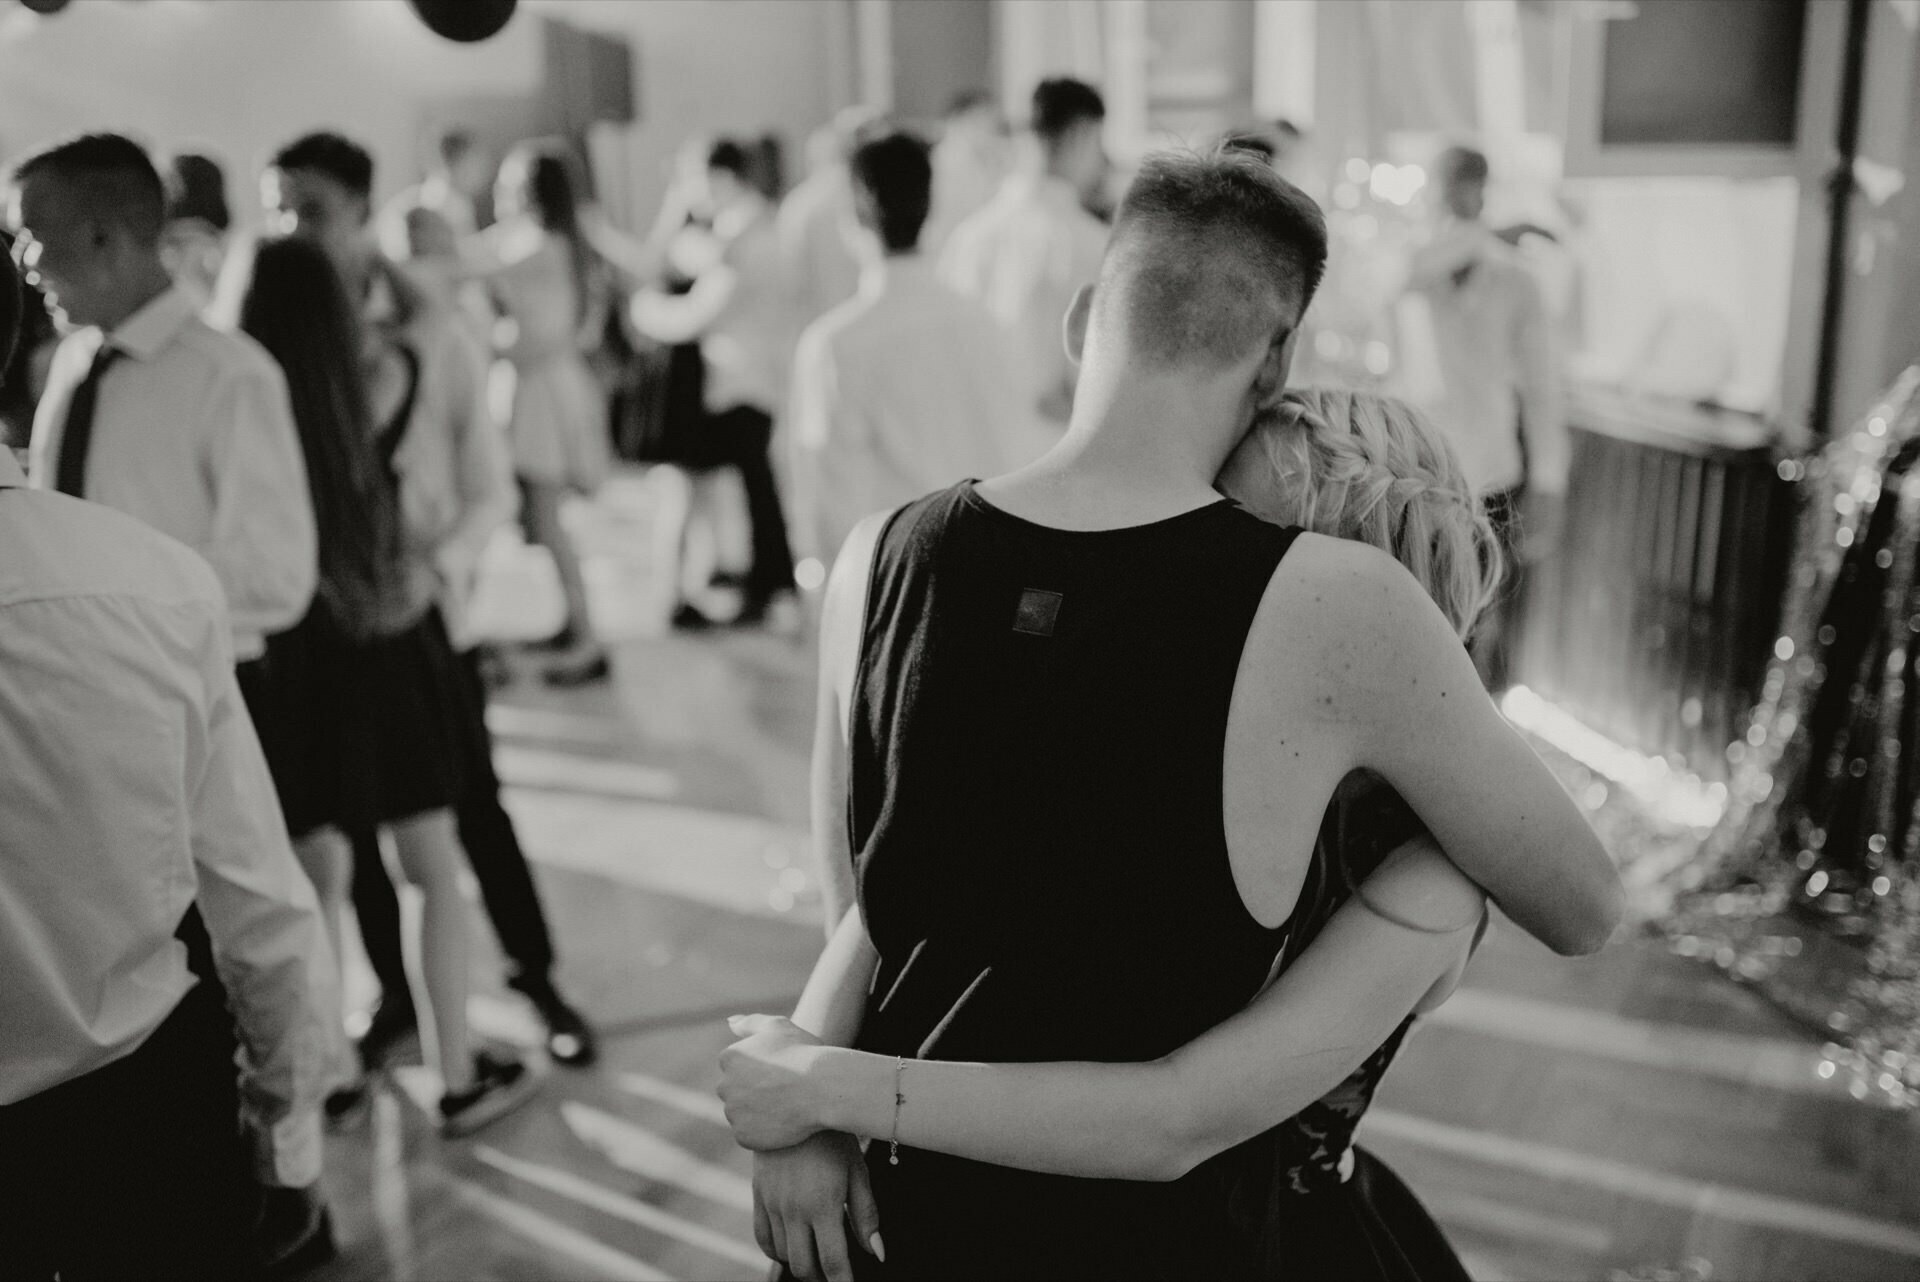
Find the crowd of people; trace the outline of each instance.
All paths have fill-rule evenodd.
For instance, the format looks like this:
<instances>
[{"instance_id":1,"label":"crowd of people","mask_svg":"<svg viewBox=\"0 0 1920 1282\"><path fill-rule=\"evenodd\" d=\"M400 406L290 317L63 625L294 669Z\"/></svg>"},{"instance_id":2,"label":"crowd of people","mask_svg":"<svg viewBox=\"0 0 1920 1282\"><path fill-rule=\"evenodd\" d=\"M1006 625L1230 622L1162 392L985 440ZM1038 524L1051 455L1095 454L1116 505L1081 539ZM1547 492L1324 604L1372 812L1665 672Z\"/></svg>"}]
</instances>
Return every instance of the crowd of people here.
<instances>
[{"instance_id":1,"label":"crowd of people","mask_svg":"<svg viewBox=\"0 0 1920 1282\"><path fill-rule=\"evenodd\" d=\"M798 1275L1246 1275L1302 1253L1344 1268L1389 1247L1435 1277L1459 1266L1409 1193L1349 1140L1411 1017L1445 998L1479 935L1485 895L1563 952L1596 948L1618 912L1611 867L1554 781L1492 710L1461 647L1516 554L1522 497L1548 511L1566 467L1539 352L1521 348L1531 295L1477 224L1475 153L1448 162L1449 222L1413 282L1449 311L1475 443L1392 400L1288 390L1288 369L1327 255L1319 207L1277 172L1286 135L1238 135L1206 155L1150 157L1112 209L1100 93L1058 78L1041 83L1018 141L984 94L956 100L935 143L873 111L850 109L813 140L811 174L777 203L749 142L689 140L650 231L623 233L595 211L570 147L528 141L493 163L469 133L446 133L432 174L381 206L370 151L331 131L288 140L260 174L263 232L239 238L218 164L95 133L43 148L12 168L6 233L18 272L0 279L7 409L29 427L24 470L0 454L0 759L11 782L0 820L0 999L0 1203L21 1211L4 1247L9 1275L78 1278L163 1267L196 1278L298 1266L328 1249L319 1135L364 1115L376 1075L418 1034L447 1136L471 1135L535 1095L541 1070L471 1036L465 869L472 869L516 989L542 1018L551 1061L591 1064L595 1033L557 984L554 938L491 761L486 647L470 615L486 547L511 520L553 560L566 609L541 675L564 688L610 675L566 511L626 456L656 477L659 570L675 629L800 625L805 588L824 586L815 811L831 941L794 1019L747 1020L725 1064L728 1115L755 1158L759 1242ZM381 996L347 1013L339 972L351 905ZM1343 1237L1275 1197L1358 1197L1367 1226ZM418 889L422 911L405 926L394 879ZM1262 1055L1282 1029L1302 1054Z\"/></svg>"}]
</instances>

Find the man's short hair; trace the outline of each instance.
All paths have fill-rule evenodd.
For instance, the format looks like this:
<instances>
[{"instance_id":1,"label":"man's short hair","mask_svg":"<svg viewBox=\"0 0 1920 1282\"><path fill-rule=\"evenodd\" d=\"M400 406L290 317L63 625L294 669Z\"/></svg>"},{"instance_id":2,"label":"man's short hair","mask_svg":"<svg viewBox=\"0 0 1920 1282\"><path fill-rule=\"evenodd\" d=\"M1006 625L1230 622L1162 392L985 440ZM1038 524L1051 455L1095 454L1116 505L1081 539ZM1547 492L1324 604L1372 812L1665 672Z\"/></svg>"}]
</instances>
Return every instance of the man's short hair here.
<instances>
[{"instance_id":1,"label":"man's short hair","mask_svg":"<svg viewBox=\"0 0 1920 1282\"><path fill-rule=\"evenodd\" d=\"M224 232L231 226L231 214L226 195L224 171L217 161L204 154L187 152L174 155L169 162L164 179L166 200L165 217L168 222L186 219L199 219Z\"/></svg>"},{"instance_id":2,"label":"man's short hair","mask_svg":"<svg viewBox=\"0 0 1920 1282\"><path fill-rule=\"evenodd\" d=\"M1315 202L1251 155L1223 148L1206 155L1165 151L1148 157L1117 208L1099 283L1098 306L1121 309L1132 355L1158 365L1227 364L1244 357L1252 348L1297 328L1324 272L1328 243L1325 218Z\"/></svg>"},{"instance_id":3,"label":"man's short hair","mask_svg":"<svg viewBox=\"0 0 1920 1282\"><path fill-rule=\"evenodd\" d=\"M1472 147L1464 145L1453 145L1443 151L1433 167L1442 184L1460 182L1483 185L1488 182L1490 174L1489 162L1484 153Z\"/></svg>"},{"instance_id":4,"label":"man's short hair","mask_svg":"<svg viewBox=\"0 0 1920 1282\"><path fill-rule=\"evenodd\" d=\"M473 134L466 128L459 126L451 126L441 130L435 140L436 153L444 166L450 169L456 166L474 149L475 141Z\"/></svg>"},{"instance_id":5,"label":"man's short hair","mask_svg":"<svg viewBox=\"0 0 1920 1282\"><path fill-rule=\"evenodd\" d=\"M1031 107L1031 126L1035 134L1047 144L1056 143L1074 127L1084 122L1104 122L1106 111L1102 96L1093 86L1074 78L1061 77L1042 80L1033 91Z\"/></svg>"},{"instance_id":6,"label":"man's short hair","mask_svg":"<svg viewBox=\"0 0 1920 1282\"><path fill-rule=\"evenodd\" d=\"M283 147L271 158L270 167L284 171L311 171L328 177L359 197L370 199L373 187L374 161L367 150L341 134L328 131L319 131L304 135Z\"/></svg>"},{"instance_id":7,"label":"man's short hair","mask_svg":"<svg viewBox=\"0 0 1920 1282\"><path fill-rule=\"evenodd\" d=\"M720 138L713 142L707 150L706 166L710 170L723 170L734 175L743 181L749 181L753 163L744 144L732 138Z\"/></svg>"},{"instance_id":8,"label":"man's short hair","mask_svg":"<svg viewBox=\"0 0 1920 1282\"><path fill-rule=\"evenodd\" d=\"M164 223L165 199L162 179L143 146L122 135L107 133L85 134L35 152L15 166L14 177L17 184L42 176L58 178L78 193L94 218L121 227L144 246L156 246Z\"/></svg>"},{"instance_id":9,"label":"man's short hair","mask_svg":"<svg viewBox=\"0 0 1920 1282\"><path fill-rule=\"evenodd\" d=\"M915 249L930 209L932 170L928 144L906 131L894 131L865 142L854 151L849 163L860 213L878 235L889 253L903 253Z\"/></svg>"}]
</instances>

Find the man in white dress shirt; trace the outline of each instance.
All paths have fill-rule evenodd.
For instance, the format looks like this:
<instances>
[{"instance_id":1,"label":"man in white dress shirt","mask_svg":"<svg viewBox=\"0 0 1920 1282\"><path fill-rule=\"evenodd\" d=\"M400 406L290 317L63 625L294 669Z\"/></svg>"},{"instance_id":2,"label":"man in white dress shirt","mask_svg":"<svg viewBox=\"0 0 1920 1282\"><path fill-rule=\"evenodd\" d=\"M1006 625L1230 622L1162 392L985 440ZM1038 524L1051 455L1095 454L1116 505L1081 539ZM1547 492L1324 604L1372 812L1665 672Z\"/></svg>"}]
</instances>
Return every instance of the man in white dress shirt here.
<instances>
[{"instance_id":1,"label":"man in white dress shirt","mask_svg":"<svg viewBox=\"0 0 1920 1282\"><path fill-rule=\"evenodd\" d=\"M997 475L1031 461L1016 452L1031 435L1019 428L1030 415L1009 380L1005 337L983 306L939 281L917 247L930 205L932 171L927 145L902 131L860 145L851 159L855 212L866 239L867 262L859 294L814 323L801 338L795 364L791 414L800 484L796 502L808 551L829 564L859 519L964 479Z\"/></svg>"},{"instance_id":2,"label":"man in white dress shirt","mask_svg":"<svg viewBox=\"0 0 1920 1282\"><path fill-rule=\"evenodd\" d=\"M781 200L775 220L782 265L792 298L797 326L804 326L851 297L858 287L861 265L847 236L847 226L853 210L848 160L863 134L881 118L876 109L856 105L842 110L809 140L810 173Z\"/></svg>"},{"instance_id":3,"label":"man in white dress shirt","mask_svg":"<svg viewBox=\"0 0 1920 1282\"><path fill-rule=\"evenodd\" d=\"M1475 634L1474 651L1484 679L1496 690L1507 684L1510 652L1522 600L1525 564L1546 555L1558 540L1571 454L1553 332L1541 287L1524 261L1482 221L1490 166L1482 152L1458 146L1444 152L1434 168L1442 199L1433 236L1414 256L1407 289L1415 317L1424 308L1427 322L1415 328L1428 345L1429 359L1410 362L1408 394L1430 414L1458 453L1466 476L1484 502L1508 559L1508 581Z\"/></svg>"},{"instance_id":4,"label":"man in white dress shirt","mask_svg":"<svg viewBox=\"0 0 1920 1282\"><path fill-rule=\"evenodd\" d=\"M1062 78L1043 81L1033 92L1031 129L1040 149L1039 168L1021 167L1007 179L992 202L957 228L942 253L940 273L952 286L984 303L1010 335L1016 363L1014 377L1033 408L1052 426L1054 439L1064 431L1071 409L1075 369L1065 350L1063 319L1078 289L1097 280L1108 228L1087 210L1102 194L1109 166L1103 143L1104 102L1096 89L1080 81Z\"/></svg>"},{"instance_id":5,"label":"man in white dress shirt","mask_svg":"<svg viewBox=\"0 0 1920 1282\"><path fill-rule=\"evenodd\" d=\"M280 1260L249 1259L249 1232L301 1247L307 1263L332 1250L316 1182L321 1170L320 1107L339 984L313 891L292 854L261 751L235 682L230 615L218 580L203 559L127 515L62 495L30 491L10 452L0 452L0 756L0 1134L0 1276L230 1278ZM0 265L0 366L12 344L20 297L12 270ZM285 1196L250 1196L247 1148L235 1142L239 1118L250 1142L253 1179ZM244 1057L236 1073L235 1020Z\"/></svg>"},{"instance_id":6,"label":"man in white dress shirt","mask_svg":"<svg viewBox=\"0 0 1920 1282\"><path fill-rule=\"evenodd\" d=\"M957 95L947 109L940 135L932 150L933 183L930 212L921 237L921 251L937 258L956 228L992 201L1005 179L1010 158L1010 142L1006 119L995 98L984 90L968 90Z\"/></svg>"},{"instance_id":7,"label":"man in white dress shirt","mask_svg":"<svg viewBox=\"0 0 1920 1282\"><path fill-rule=\"evenodd\" d=\"M88 135L35 154L16 166L11 222L19 231L14 253L69 333L55 356L35 418L29 469L32 485L86 498L132 515L197 552L212 566L227 597L234 654L248 682L249 664L265 655L265 637L302 619L317 581L316 532L305 468L283 376L271 358L245 335L217 331L200 319L198 302L171 282L159 253L165 203L161 181L145 151L127 138Z\"/></svg>"}]
</instances>

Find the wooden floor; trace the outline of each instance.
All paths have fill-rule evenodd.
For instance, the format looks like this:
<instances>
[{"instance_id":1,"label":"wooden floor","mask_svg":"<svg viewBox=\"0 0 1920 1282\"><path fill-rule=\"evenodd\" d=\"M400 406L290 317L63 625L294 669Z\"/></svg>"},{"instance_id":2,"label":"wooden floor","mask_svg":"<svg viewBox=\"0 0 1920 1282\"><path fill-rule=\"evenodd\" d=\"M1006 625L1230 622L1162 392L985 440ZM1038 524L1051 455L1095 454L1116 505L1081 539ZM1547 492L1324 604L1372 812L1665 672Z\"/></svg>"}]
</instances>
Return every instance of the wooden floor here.
<instances>
[{"instance_id":1,"label":"wooden floor","mask_svg":"<svg viewBox=\"0 0 1920 1282\"><path fill-rule=\"evenodd\" d=\"M535 1104L462 1143L442 1142L429 1126L423 1069L397 1069L363 1130L330 1139L326 1183L343 1252L314 1282L399 1279L752 1278L766 1268L751 1238L745 1156L732 1146L711 1091L727 1013L790 1008L822 938L804 844L804 756L811 714L811 657L804 643L760 636L670 640L653 623L658 596L643 567L646 497L626 480L580 520L601 621L618 642L613 687L557 696L522 678L494 710L503 772L559 937L565 980L604 1031L604 1063L589 1071L551 1070ZM1492 936L1460 993L1413 1036L1362 1135L1430 1205L1479 1279L1917 1279L1920 1268L1920 1123L1859 1101L1819 1071L1820 1049L1744 992L1650 942L1630 942L1584 962L1562 962L1509 927ZM551 620L551 573L536 555L498 548L484 605L501 631L537 632ZM505 1041L533 1041L529 1012L499 988L497 957L476 958L475 1026Z\"/></svg>"}]
</instances>

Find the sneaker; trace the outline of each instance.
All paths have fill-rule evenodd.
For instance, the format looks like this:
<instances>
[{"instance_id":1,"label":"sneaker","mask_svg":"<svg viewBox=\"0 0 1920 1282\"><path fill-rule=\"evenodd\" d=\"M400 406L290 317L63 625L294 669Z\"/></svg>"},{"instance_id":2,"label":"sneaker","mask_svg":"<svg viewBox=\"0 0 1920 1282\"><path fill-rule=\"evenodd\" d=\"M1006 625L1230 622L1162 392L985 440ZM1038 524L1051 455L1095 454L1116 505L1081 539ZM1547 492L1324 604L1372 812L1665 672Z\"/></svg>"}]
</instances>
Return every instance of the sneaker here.
<instances>
[{"instance_id":1,"label":"sneaker","mask_svg":"<svg viewBox=\"0 0 1920 1282\"><path fill-rule=\"evenodd\" d=\"M522 649L536 652L557 653L564 653L578 646L582 639L578 630L572 624L568 624L546 637L529 640L519 643Z\"/></svg>"},{"instance_id":2,"label":"sneaker","mask_svg":"<svg viewBox=\"0 0 1920 1282\"><path fill-rule=\"evenodd\" d=\"M356 1129L369 1114L372 1100L371 1078L364 1075L356 1081L329 1093L324 1102L324 1118L326 1129L333 1134Z\"/></svg>"},{"instance_id":3,"label":"sneaker","mask_svg":"<svg viewBox=\"0 0 1920 1282\"><path fill-rule=\"evenodd\" d=\"M288 1277L305 1272L336 1258L338 1253L328 1208L318 1187L294 1188L271 1186L262 1189L252 1232L252 1251L256 1267L266 1277Z\"/></svg>"},{"instance_id":4,"label":"sneaker","mask_svg":"<svg viewBox=\"0 0 1920 1282\"><path fill-rule=\"evenodd\" d=\"M466 1136L499 1119L531 1099L538 1086L538 1078L514 1057L483 1051L474 1055L474 1083L464 1091L444 1093L439 1104L442 1134L450 1138Z\"/></svg>"},{"instance_id":5,"label":"sneaker","mask_svg":"<svg viewBox=\"0 0 1920 1282\"><path fill-rule=\"evenodd\" d=\"M716 621L690 602L681 602L669 617L669 625L674 631L693 632L703 632L712 630L717 626Z\"/></svg>"},{"instance_id":6,"label":"sneaker","mask_svg":"<svg viewBox=\"0 0 1920 1282\"><path fill-rule=\"evenodd\" d=\"M763 627L774 635L789 635L797 631L801 624L801 615L794 591L783 590L775 593L752 596L743 605L740 611L726 626L737 628Z\"/></svg>"},{"instance_id":7,"label":"sneaker","mask_svg":"<svg viewBox=\"0 0 1920 1282\"><path fill-rule=\"evenodd\" d=\"M546 1047L549 1055L555 1062L571 1067L587 1067L597 1059L597 1043L594 1033L581 1014L561 996L549 981L537 980L513 985L527 997L546 1026Z\"/></svg>"},{"instance_id":8,"label":"sneaker","mask_svg":"<svg viewBox=\"0 0 1920 1282\"><path fill-rule=\"evenodd\" d=\"M358 1039L357 1045L363 1069L369 1073L388 1066L418 1033L416 1012L410 1002L399 1002L384 996L372 1009L365 1030Z\"/></svg>"},{"instance_id":9,"label":"sneaker","mask_svg":"<svg viewBox=\"0 0 1920 1282\"><path fill-rule=\"evenodd\" d=\"M578 687L609 679L611 672L610 660L604 651L597 651L578 660L566 661L552 665L543 671L542 680L549 687L565 689Z\"/></svg>"}]
</instances>

